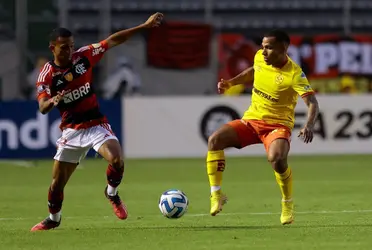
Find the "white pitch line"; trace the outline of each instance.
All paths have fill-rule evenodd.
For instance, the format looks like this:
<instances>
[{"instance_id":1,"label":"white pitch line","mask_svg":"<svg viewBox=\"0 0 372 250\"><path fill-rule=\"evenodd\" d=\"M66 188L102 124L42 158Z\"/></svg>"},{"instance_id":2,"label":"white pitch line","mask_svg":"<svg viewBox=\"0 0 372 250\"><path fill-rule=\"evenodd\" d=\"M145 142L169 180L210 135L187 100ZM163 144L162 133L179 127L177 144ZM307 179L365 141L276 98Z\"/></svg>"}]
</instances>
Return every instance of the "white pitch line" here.
<instances>
[{"instance_id":1,"label":"white pitch line","mask_svg":"<svg viewBox=\"0 0 372 250\"><path fill-rule=\"evenodd\" d=\"M372 210L347 210L333 211L329 211L323 210L325 211L295 211L295 214L333 214L352 213L372 213ZM259 215L280 215L280 212L253 212L251 213L221 213L217 215L220 216L227 216L246 215L250 215L254 216ZM195 217L209 216L209 214L188 214L184 216Z\"/></svg>"},{"instance_id":2,"label":"white pitch line","mask_svg":"<svg viewBox=\"0 0 372 250\"><path fill-rule=\"evenodd\" d=\"M297 214L334 214L353 213L372 213L372 210L348 210L330 211L325 210L321 211L298 211L294 213ZM266 215L278 215L281 213L277 212L254 212L250 213L221 213L217 216L228 216L247 215L255 216ZM0 216L0 221L12 221L25 220L38 219L42 219L46 217L31 218L31 217L25 218L27 217L6 218L1 218ZM189 217L197 217L210 216L210 214L187 214L184 216ZM75 219L80 218L78 219L91 218L97 218L92 216L90 217L85 217L81 216L83 217L64 217L67 219ZM153 216L148 216L144 215L143 217L162 217L162 215ZM108 218L111 216L104 216L102 218Z\"/></svg>"},{"instance_id":3,"label":"white pitch line","mask_svg":"<svg viewBox=\"0 0 372 250\"><path fill-rule=\"evenodd\" d=\"M28 168L33 167L35 167L35 164L33 162L29 161L22 161L6 160L0 160L0 163L11 165L15 166Z\"/></svg>"}]
</instances>

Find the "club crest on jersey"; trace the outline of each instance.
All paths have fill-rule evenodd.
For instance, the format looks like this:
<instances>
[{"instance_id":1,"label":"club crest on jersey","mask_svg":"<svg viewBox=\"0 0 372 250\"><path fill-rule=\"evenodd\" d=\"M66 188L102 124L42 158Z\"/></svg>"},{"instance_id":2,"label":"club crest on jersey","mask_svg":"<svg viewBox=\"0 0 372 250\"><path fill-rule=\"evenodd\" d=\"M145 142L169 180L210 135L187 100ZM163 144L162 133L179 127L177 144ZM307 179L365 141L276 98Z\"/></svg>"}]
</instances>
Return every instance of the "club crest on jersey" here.
<instances>
[{"instance_id":1,"label":"club crest on jersey","mask_svg":"<svg viewBox=\"0 0 372 250\"><path fill-rule=\"evenodd\" d=\"M283 75L279 73L280 74L277 74L275 78L275 82L278 84L281 84L284 80L284 79Z\"/></svg>"},{"instance_id":2,"label":"club crest on jersey","mask_svg":"<svg viewBox=\"0 0 372 250\"><path fill-rule=\"evenodd\" d=\"M67 81L71 82L73 80L73 76L72 73L69 73L64 76L64 77Z\"/></svg>"},{"instance_id":3,"label":"club crest on jersey","mask_svg":"<svg viewBox=\"0 0 372 250\"><path fill-rule=\"evenodd\" d=\"M301 78L306 78L306 76L304 72L301 73Z\"/></svg>"},{"instance_id":4,"label":"club crest on jersey","mask_svg":"<svg viewBox=\"0 0 372 250\"><path fill-rule=\"evenodd\" d=\"M75 72L80 75L82 75L87 72L86 67L85 69L84 63L81 63L77 64L75 68Z\"/></svg>"}]
</instances>

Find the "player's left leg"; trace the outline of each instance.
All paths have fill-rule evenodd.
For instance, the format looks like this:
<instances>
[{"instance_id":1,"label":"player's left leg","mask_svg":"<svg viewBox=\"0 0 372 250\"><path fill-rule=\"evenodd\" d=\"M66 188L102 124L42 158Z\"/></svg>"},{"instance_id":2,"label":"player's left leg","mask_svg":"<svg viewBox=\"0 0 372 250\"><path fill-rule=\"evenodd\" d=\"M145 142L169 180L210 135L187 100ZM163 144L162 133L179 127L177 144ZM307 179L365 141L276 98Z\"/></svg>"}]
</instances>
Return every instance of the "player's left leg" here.
<instances>
[{"instance_id":1,"label":"player's left leg","mask_svg":"<svg viewBox=\"0 0 372 250\"><path fill-rule=\"evenodd\" d=\"M118 194L118 187L122 180L124 172L124 167L123 154L122 149L118 140L107 123L96 127L95 133L96 139L93 148L108 162L108 166L106 172L108 185L105 187L104 194L108 198L110 202L113 207L114 212L118 218L123 220L127 218L128 213L125 205Z\"/></svg>"},{"instance_id":2,"label":"player's left leg","mask_svg":"<svg viewBox=\"0 0 372 250\"><path fill-rule=\"evenodd\" d=\"M277 183L278 183L282 196L282 212L280 220L283 225L292 223L294 219L293 214L292 186L292 172L288 165L287 160L288 155L290 147L290 134L289 130L285 129L276 129L270 133L265 139L264 142L267 152L268 161L270 162L274 171Z\"/></svg>"}]
</instances>

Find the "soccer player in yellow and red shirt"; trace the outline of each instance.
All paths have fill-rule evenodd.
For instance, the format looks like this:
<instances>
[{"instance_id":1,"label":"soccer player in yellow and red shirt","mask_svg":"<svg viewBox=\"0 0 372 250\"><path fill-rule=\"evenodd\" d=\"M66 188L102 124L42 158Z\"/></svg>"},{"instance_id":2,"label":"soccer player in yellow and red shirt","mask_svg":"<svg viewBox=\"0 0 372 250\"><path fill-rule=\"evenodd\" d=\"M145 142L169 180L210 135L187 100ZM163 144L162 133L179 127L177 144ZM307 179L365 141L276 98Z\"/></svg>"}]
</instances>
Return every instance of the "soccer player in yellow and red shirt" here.
<instances>
[{"instance_id":1,"label":"soccer player in yellow and red shirt","mask_svg":"<svg viewBox=\"0 0 372 250\"><path fill-rule=\"evenodd\" d=\"M261 49L255 54L254 65L230 80L221 80L218 84L218 90L221 94L232 86L254 81L254 87L252 94L251 104L242 119L232 121L223 126L210 136L208 143L207 168L211 190L211 208L210 213L213 217L222 210L222 206L227 202L227 197L221 192L222 174L225 168L225 162L224 149L231 147L240 149L252 144L263 143L267 153L267 158L274 170L276 179L282 194L282 211L280 220L283 225L292 223L294 218L292 194L292 174L287 162L287 157L289 152L291 132L294 126L294 110L297 103L298 96L302 97L308 108L307 122L298 135L306 143L310 143L313 138L313 127L319 111L318 102L308 81L300 66L295 63L287 54L287 50L290 43L290 38L284 31L274 30L264 36Z\"/></svg>"}]
</instances>

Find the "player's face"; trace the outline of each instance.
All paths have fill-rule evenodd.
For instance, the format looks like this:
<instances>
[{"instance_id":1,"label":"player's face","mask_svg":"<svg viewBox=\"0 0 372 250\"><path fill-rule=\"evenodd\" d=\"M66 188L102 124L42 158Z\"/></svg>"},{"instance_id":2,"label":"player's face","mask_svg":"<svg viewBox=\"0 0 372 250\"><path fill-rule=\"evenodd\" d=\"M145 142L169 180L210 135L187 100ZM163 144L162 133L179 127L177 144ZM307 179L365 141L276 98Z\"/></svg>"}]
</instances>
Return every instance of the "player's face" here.
<instances>
[{"instance_id":1,"label":"player's face","mask_svg":"<svg viewBox=\"0 0 372 250\"><path fill-rule=\"evenodd\" d=\"M63 63L67 63L71 61L72 55L74 51L74 41L72 36L70 37L59 37L56 42L52 49L53 51L54 56L61 62Z\"/></svg>"},{"instance_id":2,"label":"player's face","mask_svg":"<svg viewBox=\"0 0 372 250\"><path fill-rule=\"evenodd\" d=\"M282 64L286 57L286 46L282 43L276 41L275 37L264 37L262 43L262 47L264 59L267 65L271 65L275 66L280 65Z\"/></svg>"}]
</instances>

